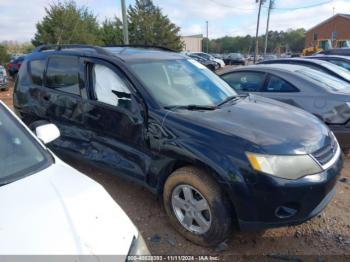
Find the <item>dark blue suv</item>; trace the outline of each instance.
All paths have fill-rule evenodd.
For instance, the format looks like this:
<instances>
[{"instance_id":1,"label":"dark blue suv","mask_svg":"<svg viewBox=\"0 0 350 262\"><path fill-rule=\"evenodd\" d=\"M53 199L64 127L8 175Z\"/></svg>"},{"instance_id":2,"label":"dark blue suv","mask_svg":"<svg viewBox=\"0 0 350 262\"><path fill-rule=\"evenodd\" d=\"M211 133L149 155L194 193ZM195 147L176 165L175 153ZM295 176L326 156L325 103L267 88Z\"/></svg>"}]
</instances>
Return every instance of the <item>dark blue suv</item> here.
<instances>
[{"instance_id":1,"label":"dark blue suv","mask_svg":"<svg viewBox=\"0 0 350 262\"><path fill-rule=\"evenodd\" d=\"M165 209L173 226L187 238L201 245L215 245L226 239L234 229L256 229L301 223L319 213L331 199L335 192L335 185L342 166L341 150L332 132L316 117L299 109L273 100L251 95L237 95L231 87L204 66L184 55L174 52L150 48L117 47L111 48L73 45L69 46L43 46L36 49L23 63L15 85L14 98L14 107L18 115L32 128L44 121L56 124L61 129L61 139L54 142L51 147L55 152L77 158L138 182L163 198Z\"/></svg>"}]
</instances>

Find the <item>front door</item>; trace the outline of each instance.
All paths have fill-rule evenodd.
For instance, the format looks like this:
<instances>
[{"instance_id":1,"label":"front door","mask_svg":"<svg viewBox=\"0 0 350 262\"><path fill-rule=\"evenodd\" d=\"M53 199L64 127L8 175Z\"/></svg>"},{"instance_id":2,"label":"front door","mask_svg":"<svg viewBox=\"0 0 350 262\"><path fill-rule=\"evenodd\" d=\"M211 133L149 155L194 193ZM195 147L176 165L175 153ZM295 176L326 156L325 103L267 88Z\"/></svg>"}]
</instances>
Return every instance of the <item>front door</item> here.
<instances>
[{"instance_id":1,"label":"front door","mask_svg":"<svg viewBox=\"0 0 350 262\"><path fill-rule=\"evenodd\" d=\"M151 161L149 154L148 148L145 142L145 128L144 107L132 85L128 80L123 72L116 66L104 61L96 59L85 59L84 62L86 73L86 77L89 93L89 111L84 114L84 123L86 128L93 133L89 150L88 158L112 170L116 173L134 178L138 180L145 180Z\"/></svg>"}]
</instances>

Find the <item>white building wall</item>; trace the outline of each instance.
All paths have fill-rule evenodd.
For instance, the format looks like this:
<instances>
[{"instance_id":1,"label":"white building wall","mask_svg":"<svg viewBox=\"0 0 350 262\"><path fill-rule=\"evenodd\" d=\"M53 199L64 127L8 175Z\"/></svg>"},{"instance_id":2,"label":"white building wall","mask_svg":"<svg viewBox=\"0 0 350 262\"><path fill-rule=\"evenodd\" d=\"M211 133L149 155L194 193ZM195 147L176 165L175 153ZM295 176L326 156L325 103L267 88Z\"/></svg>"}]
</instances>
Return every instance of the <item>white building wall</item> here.
<instances>
[{"instance_id":1,"label":"white building wall","mask_svg":"<svg viewBox=\"0 0 350 262\"><path fill-rule=\"evenodd\" d=\"M181 39L182 40L184 44L183 51L194 52L202 52L202 44L203 36L201 35L195 35L193 36L182 36Z\"/></svg>"}]
</instances>

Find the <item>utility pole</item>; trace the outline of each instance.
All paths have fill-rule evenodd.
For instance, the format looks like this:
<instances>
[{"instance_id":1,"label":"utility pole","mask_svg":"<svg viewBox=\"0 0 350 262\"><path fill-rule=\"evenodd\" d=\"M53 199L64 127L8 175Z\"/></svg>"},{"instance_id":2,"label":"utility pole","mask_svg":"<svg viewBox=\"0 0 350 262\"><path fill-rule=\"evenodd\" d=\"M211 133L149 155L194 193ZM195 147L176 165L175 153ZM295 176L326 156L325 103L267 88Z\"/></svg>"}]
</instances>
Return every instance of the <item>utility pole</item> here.
<instances>
[{"instance_id":1,"label":"utility pole","mask_svg":"<svg viewBox=\"0 0 350 262\"><path fill-rule=\"evenodd\" d=\"M267 48L268 40L269 24L270 19L270 15L273 5L274 0L270 0L269 5L268 12L267 23L266 30L265 39L264 52L264 56L266 56Z\"/></svg>"},{"instance_id":2,"label":"utility pole","mask_svg":"<svg viewBox=\"0 0 350 262\"><path fill-rule=\"evenodd\" d=\"M257 22L256 33L256 42L254 58L254 63L256 63L258 51L258 37L259 29L260 17L261 9L263 2L263 0L256 0L256 4L257 3L259 2L259 6Z\"/></svg>"},{"instance_id":3,"label":"utility pole","mask_svg":"<svg viewBox=\"0 0 350 262\"><path fill-rule=\"evenodd\" d=\"M129 45L128 28L128 22L127 18L126 9L125 0L121 0L122 15L123 23L123 31L124 45Z\"/></svg>"},{"instance_id":4,"label":"utility pole","mask_svg":"<svg viewBox=\"0 0 350 262\"><path fill-rule=\"evenodd\" d=\"M206 21L206 39L207 37L206 46L206 53L209 53L209 45L208 30L208 21Z\"/></svg>"}]
</instances>

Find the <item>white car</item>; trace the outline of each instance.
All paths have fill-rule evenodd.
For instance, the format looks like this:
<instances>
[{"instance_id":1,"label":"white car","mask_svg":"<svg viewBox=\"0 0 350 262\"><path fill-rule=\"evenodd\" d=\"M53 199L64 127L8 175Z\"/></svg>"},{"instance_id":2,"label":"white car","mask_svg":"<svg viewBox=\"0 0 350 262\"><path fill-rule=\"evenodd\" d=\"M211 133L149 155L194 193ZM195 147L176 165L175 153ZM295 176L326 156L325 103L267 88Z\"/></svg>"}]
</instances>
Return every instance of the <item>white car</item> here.
<instances>
[{"instance_id":1,"label":"white car","mask_svg":"<svg viewBox=\"0 0 350 262\"><path fill-rule=\"evenodd\" d=\"M225 66L225 62L221 59L216 58L213 56L209 54L202 52L192 52L194 53L190 53L198 56L199 56L207 60L210 60L215 62L219 64L221 69L222 68Z\"/></svg>"},{"instance_id":2,"label":"white car","mask_svg":"<svg viewBox=\"0 0 350 262\"><path fill-rule=\"evenodd\" d=\"M8 88L8 78L6 70L1 64L0 66L0 90L8 90L9 86Z\"/></svg>"},{"instance_id":3,"label":"white car","mask_svg":"<svg viewBox=\"0 0 350 262\"><path fill-rule=\"evenodd\" d=\"M128 217L102 186L63 162L44 146L44 143L49 143L60 135L58 128L52 124L43 125L36 128L37 138L0 100L0 255L94 255L98 261L105 261L103 255L118 255L117 260L127 261L127 255L150 255L147 247L141 235Z\"/></svg>"}]
</instances>

